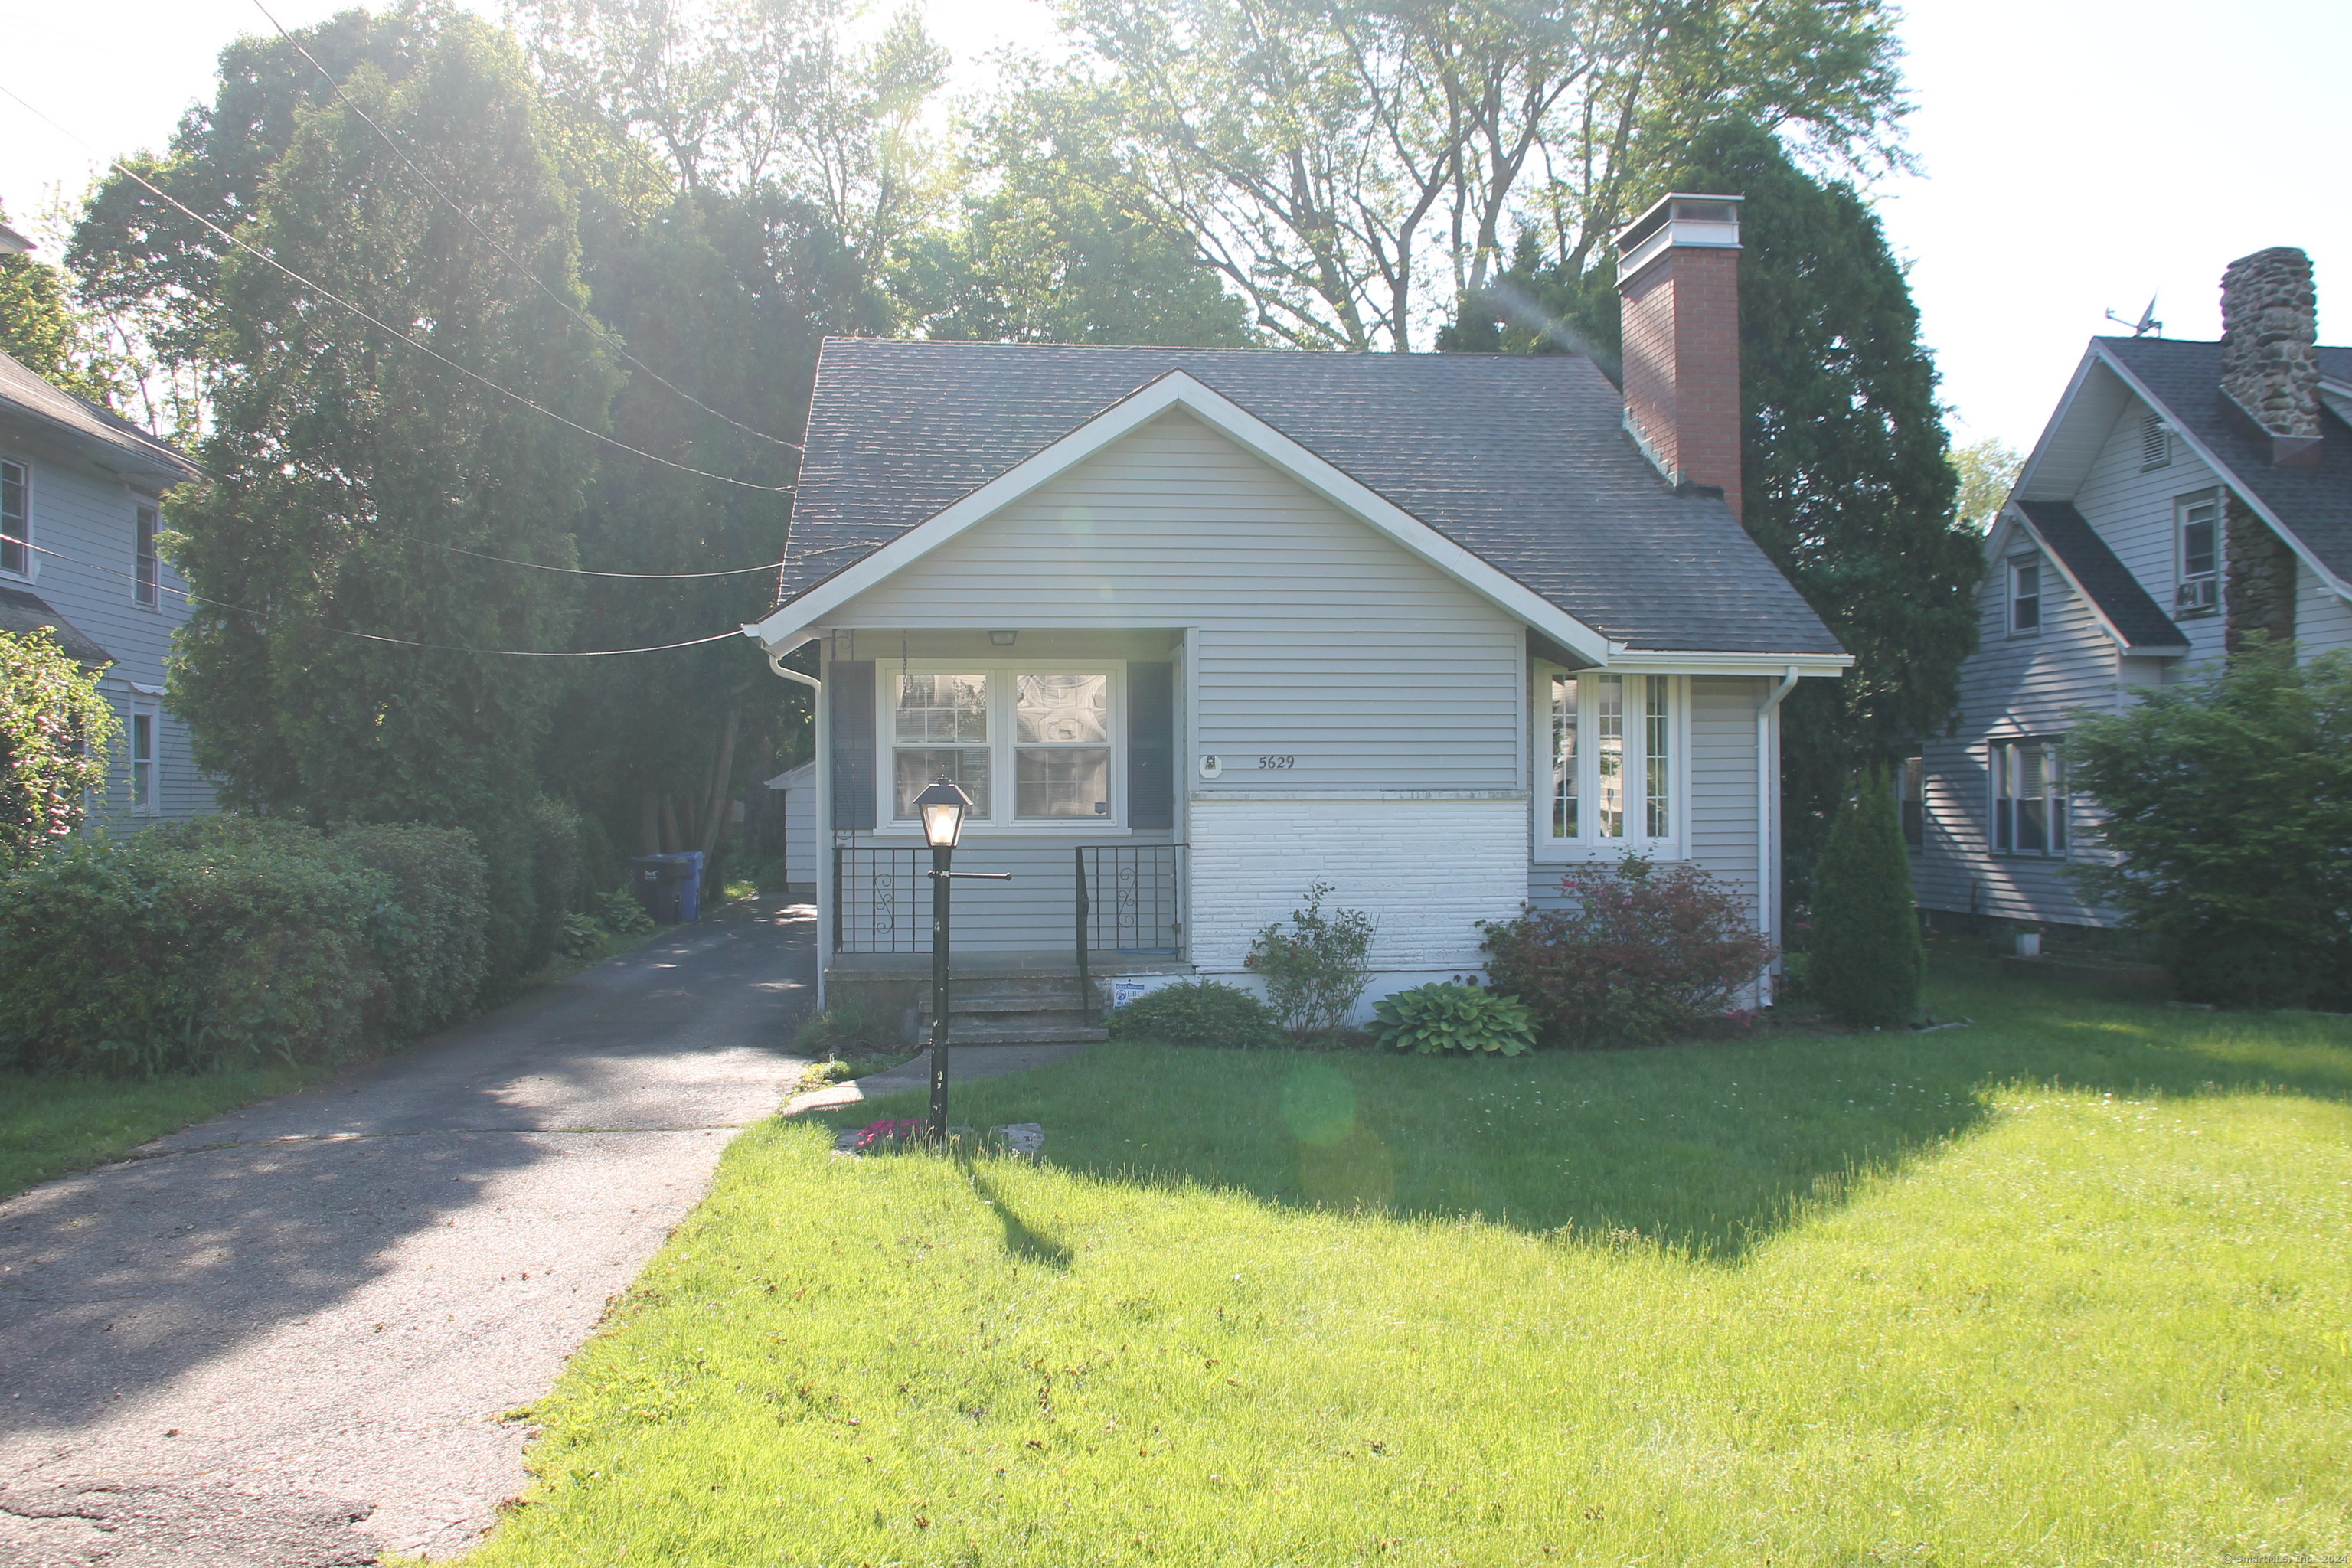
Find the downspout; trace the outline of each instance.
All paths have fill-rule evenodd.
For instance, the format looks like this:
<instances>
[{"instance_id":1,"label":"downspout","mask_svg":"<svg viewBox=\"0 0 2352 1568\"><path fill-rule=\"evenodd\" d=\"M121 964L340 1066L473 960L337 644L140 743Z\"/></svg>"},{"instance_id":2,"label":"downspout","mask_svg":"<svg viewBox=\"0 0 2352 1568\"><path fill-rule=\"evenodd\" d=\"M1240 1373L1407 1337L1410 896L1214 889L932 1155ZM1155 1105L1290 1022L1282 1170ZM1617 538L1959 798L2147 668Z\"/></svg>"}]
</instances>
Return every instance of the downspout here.
<instances>
[{"instance_id":1,"label":"downspout","mask_svg":"<svg viewBox=\"0 0 2352 1568\"><path fill-rule=\"evenodd\" d=\"M1778 782L1777 769L1769 765L1772 720L1779 706L1801 679L1797 668L1785 666L1782 678L1759 706L1757 717L1758 809L1759 931L1769 941L1775 932L1774 914L1778 890L1774 875L1776 841L1774 788ZM1770 989L1769 978L1759 984L1759 1001L1769 1004Z\"/></svg>"},{"instance_id":2,"label":"downspout","mask_svg":"<svg viewBox=\"0 0 2352 1568\"><path fill-rule=\"evenodd\" d=\"M815 722L819 778L829 778L825 730L826 717L823 700L824 685L821 679L784 667L776 649L763 644L762 648L770 669L775 676L803 685L812 690L812 716ZM829 884L824 867L824 855L816 857L817 893L821 913L817 932L816 994L812 1010L822 1013L826 1005L827 947L828 920L838 918L838 911L827 908L824 892ZM823 825L829 804L829 788L821 788L815 821ZM747 625L741 628L746 636L757 637L757 626ZM820 849L826 835L819 827Z\"/></svg>"}]
</instances>

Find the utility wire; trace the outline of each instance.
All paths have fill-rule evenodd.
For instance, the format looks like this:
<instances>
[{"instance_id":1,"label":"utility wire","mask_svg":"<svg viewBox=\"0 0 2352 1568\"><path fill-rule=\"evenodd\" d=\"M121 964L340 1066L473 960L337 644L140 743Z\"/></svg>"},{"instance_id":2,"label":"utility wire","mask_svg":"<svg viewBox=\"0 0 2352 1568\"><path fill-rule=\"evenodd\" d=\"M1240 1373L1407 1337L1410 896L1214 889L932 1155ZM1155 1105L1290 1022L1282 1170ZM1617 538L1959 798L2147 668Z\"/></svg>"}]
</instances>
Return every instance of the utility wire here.
<instances>
[{"instance_id":1,"label":"utility wire","mask_svg":"<svg viewBox=\"0 0 2352 1568\"><path fill-rule=\"evenodd\" d=\"M486 656L562 658L610 657L667 651L709 644L744 635L740 629L667 644L637 647L589 650L513 650L430 643L320 625L318 629L369 642L435 651L450 651ZM117 576L137 583L143 581L134 574L100 566L14 536L0 535L0 542L10 543L108 575ZM265 616L266 612L171 587L157 580L151 584L157 592L173 594L192 604L200 604L256 617Z\"/></svg>"},{"instance_id":2,"label":"utility wire","mask_svg":"<svg viewBox=\"0 0 2352 1568\"><path fill-rule=\"evenodd\" d=\"M784 493L795 488L790 485L770 486L702 469L653 454L586 426L497 383L398 331L366 310L320 285L185 205L116 159L108 156L52 119L2 83L0 93L103 161L108 165L240 250L255 257L311 291L419 353L496 393L611 447L681 472L765 493Z\"/></svg>"},{"instance_id":3,"label":"utility wire","mask_svg":"<svg viewBox=\"0 0 2352 1568\"><path fill-rule=\"evenodd\" d=\"M662 574L617 572L558 566L523 562L406 535L392 534L383 536L487 561L550 573L600 578L635 580L671 581L716 578L753 574L776 574L782 563L770 563L755 566L702 572Z\"/></svg>"},{"instance_id":4,"label":"utility wire","mask_svg":"<svg viewBox=\"0 0 2352 1568\"><path fill-rule=\"evenodd\" d=\"M401 144L349 96L340 81L279 21L261 0L253 0L256 6L289 45L327 81L337 99L383 140L415 176L519 275L536 286L548 299L607 345L625 362L676 395L741 432L791 451L801 452L802 447L757 429L730 416L684 391L635 357L621 342L551 289L544 280L520 262L503 243L490 234L410 156Z\"/></svg>"}]
</instances>

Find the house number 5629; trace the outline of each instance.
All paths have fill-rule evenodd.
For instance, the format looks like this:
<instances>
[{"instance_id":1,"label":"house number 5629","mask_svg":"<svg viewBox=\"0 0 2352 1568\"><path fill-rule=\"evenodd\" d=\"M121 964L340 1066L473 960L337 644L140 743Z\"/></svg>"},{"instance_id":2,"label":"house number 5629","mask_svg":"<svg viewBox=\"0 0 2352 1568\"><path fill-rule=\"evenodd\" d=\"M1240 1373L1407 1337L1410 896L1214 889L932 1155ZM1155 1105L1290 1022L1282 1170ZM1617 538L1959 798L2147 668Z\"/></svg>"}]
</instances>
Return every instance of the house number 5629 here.
<instances>
[{"instance_id":1,"label":"house number 5629","mask_svg":"<svg viewBox=\"0 0 2352 1568\"><path fill-rule=\"evenodd\" d=\"M1286 770L1296 768L1297 757L1291 754L1270 755L1262 753L1256 760L1261 770Z\"/></svg>"}]
</instances>

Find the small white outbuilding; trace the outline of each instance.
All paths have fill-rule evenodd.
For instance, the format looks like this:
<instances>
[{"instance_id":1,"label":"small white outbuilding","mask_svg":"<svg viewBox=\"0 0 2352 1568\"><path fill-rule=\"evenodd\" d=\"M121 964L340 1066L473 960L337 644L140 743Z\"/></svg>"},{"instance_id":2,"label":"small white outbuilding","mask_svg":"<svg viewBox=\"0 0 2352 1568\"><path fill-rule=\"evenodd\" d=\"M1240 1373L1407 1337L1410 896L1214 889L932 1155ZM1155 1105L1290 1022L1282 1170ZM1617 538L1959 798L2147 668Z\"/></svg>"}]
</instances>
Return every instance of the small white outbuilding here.
<instances>
[{"instance_id":1,"label":"small white outbuilding","mask_svg":"<svg viewBox=\"0 0 2352 1568\"><path fill-rule=\"evenodd\" d=\"M815 763L811 762L766 780L766 787L782 793L783 830L783 857L787 883L795 889L804 887L814 889L817 876L816 790Z\"/></svg>"}]
</instances>

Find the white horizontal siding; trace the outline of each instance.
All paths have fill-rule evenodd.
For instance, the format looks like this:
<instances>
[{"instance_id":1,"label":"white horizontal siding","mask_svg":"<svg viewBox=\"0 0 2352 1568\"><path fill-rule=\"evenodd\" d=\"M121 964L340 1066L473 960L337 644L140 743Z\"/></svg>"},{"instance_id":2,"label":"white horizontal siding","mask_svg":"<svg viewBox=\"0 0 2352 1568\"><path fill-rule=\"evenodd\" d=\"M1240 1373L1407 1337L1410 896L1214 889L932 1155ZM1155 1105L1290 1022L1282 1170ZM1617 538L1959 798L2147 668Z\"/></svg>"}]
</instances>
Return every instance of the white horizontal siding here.
<instances>
[{"instance_id":1,"label":"white horizontal siding","mask_svg":"<svg viewBox=\"0 0 2352 1568\"><path fill-rule=\"evenodd\" d=\"M1196 668L1186 671L1199 731L1188 739L1181 771L1192 788L1210 794L1281 784L1284 788L1523 789L1518 689L1524 634L1515 620L1184 413L1157 419L840 608L830 626L865 628L1198 626ZM1192 770L1202 752L1228 759L1223 780L1201 782ZM1260 754L1295 756L1296 767L1275 775L1255 770Z\"/></svg>"},{"instance_id":2,"label":"white horizontal siding","mask_svg":"<svg viewBox=\"0 0 2352 1568\"><path fill-rule=\"evenodd\" d=\"M2299 655L2306 658L2352 647L2352 604L2334 592L2306 563L2297 562L2296 633Z\"/></svg>"},{"instance_id":3,"label":"white horizontal siding","mask_svg":"<svg viewBox=\"0 0 2352 1568\"><path fill-rule=\"evenodd\" d=\"M123 726L103 805L95 815L117 830L144 823L126 815L130 795L128 734L133 683L161 689L173 633L187 617L184 579L166 563L160 565L159 608L133 603L137 506L151 503L113 475L42 436L10 422L0 421L0 453L30 469L31 542L56 554L34 552L27 578L0 575L1 582L34 592L58 615L103 647L116 659L100 684ZM214 784L195 769L185 727L157 702L161 816L180 818L215 810Z\"/></svg>"}]
</instances>

